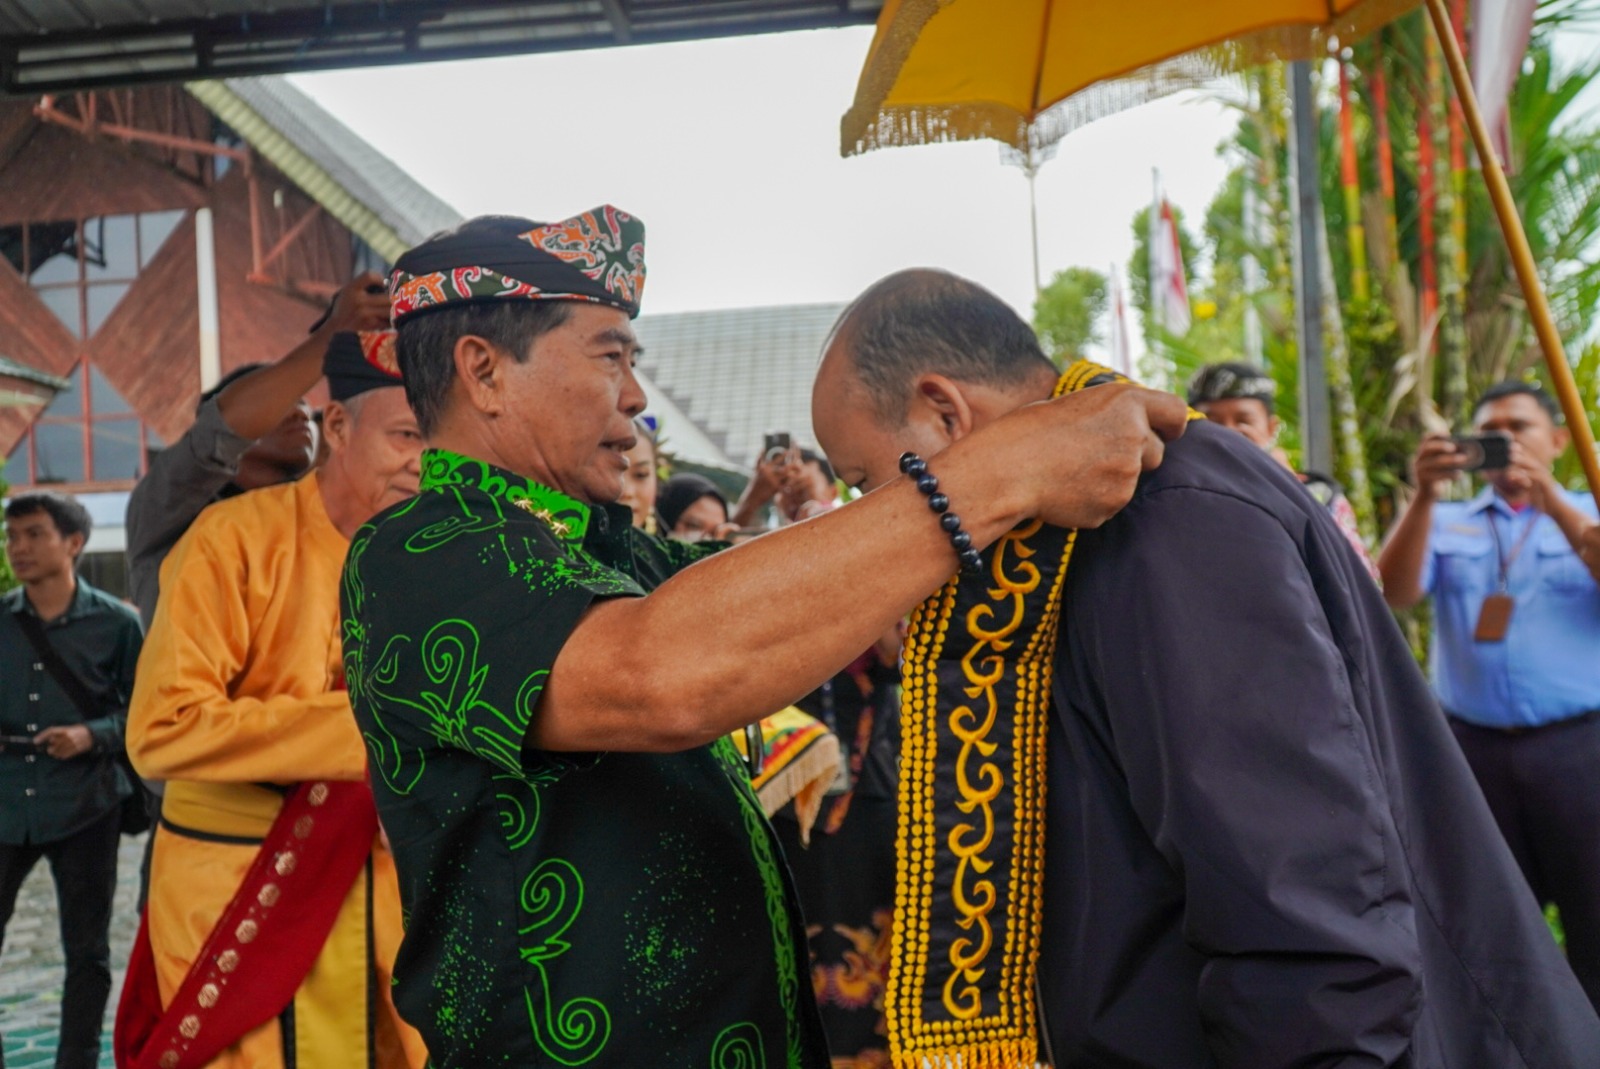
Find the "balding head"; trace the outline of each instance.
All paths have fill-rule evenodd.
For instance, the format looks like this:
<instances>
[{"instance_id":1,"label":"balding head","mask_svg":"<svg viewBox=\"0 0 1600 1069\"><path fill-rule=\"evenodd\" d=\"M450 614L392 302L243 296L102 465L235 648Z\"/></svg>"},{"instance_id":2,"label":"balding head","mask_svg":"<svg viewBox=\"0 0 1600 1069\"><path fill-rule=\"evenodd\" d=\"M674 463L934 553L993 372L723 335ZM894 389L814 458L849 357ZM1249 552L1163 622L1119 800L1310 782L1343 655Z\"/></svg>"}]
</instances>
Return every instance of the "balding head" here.
<instances>
[{"instance_id":1,"label":"balding head","mask_svg":"<svg viewBox=\"0 0 1600 1069\"><path fill-rule=\"evenodd\" d=\"M825 362L846 360L860 388L870 397L881 421L895 425L904 420L917 377L931 373L962 383L1004 391L1024 388L1041 376L1055 374L1030 327L1009 306L985 288L947 272L930 269L913 269L895 273L874 284L847 308L834 328Z\"/></svg>"},{"instance_id":2,"label":"balding head","mask_svg":"<svg viewBox=\"0 0 1600 1069\"><path fill-rule=\"evenodd\" d=\"M923 269L900 272L873 285L843 313L829 340L813 391L813 424L819 443L845 483L867 489L893 478L899 453L912 450L928 458L969 432L1022 405L1048 397L1058 374L1040 349L1031 329L1003 302L982 287L945 272Z\"/></svg>"}]
</instances>

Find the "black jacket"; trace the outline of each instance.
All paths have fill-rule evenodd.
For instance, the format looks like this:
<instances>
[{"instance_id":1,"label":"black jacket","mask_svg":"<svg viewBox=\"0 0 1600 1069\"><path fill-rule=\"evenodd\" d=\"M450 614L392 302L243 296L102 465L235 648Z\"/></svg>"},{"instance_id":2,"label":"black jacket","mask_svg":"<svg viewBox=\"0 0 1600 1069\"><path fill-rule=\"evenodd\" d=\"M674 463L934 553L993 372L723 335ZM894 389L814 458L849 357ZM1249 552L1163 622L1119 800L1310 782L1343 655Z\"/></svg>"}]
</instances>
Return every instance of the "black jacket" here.
<instances>
[{"instance_id":1,"label":"black jacket","mask_svg":"<svg viewBox=\"0 0 1600 1069\"><path fill-rule=\"evenodd\" d=\"M1056 1069L1162 1069L1404 1066L1410 1069L1600 1068L1600 1023L1562 957L1382 596L1327 514L1290 474L1236 433L1197 423L1141 485L1130 507L1098 531L1082 533L1068 576L1055 688L1042 979L1043 999Z\"/></svg>"}]
</instances>

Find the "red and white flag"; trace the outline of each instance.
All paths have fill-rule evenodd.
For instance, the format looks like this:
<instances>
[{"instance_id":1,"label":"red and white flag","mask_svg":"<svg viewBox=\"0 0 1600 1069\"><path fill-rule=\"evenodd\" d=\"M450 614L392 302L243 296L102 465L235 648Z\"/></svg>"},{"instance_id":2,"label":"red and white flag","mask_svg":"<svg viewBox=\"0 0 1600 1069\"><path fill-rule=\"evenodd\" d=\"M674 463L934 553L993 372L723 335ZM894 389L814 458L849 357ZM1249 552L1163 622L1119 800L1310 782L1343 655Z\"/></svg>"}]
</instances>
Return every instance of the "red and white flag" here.
<instances>
[{"instance_id":1,"label":"red and white flag","mask_svg":"<svg viewBox=\"0 0 1600 1069\"><path fill-rule=\"evenodd\" d=\"M1168 333L1175 336L1185 335L1191 324L1191 314L1178 229L1170 202L1160 194L1157 207L1157 219L1150 252L1150 277L1152 310L1157 324Z\"/></svg>"},{"instance_id":2,"label":"red and white flag","mask_svg":"<svg viewBox=\"0 0 1600 1069\"><path fill-rule=\"evenodd\" d=\"M1474 0L1472 9L1471 64L1474 91L1478 99L1485 123L1495 141L1502 163L1510 165L1508 110L1510 93L1519 74L1529 46L1538 0Z\"/></svg>"},{"instance_id":3,"label":"red and white flag","mask_svg":"<svg viewBox=\"0 0 1600 1069\"><path fill-rule=\"evenodd\" d=\"M1124 376L1133 377L1132 346L1126 304L1118 267L1114 264L1109 272L1111 321L1108 336L1108 350L1110 367Z\"/></svg>"}]
</instances>

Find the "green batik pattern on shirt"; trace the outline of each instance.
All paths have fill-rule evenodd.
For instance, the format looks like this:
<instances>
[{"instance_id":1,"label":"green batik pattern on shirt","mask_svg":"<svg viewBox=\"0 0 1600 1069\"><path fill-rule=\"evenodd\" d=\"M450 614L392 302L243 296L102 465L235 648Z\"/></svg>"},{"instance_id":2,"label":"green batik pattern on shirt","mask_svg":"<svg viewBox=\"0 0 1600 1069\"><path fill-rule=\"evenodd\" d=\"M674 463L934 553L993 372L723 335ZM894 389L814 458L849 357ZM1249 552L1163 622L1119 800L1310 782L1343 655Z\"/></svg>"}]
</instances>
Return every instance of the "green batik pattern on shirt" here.
<instances>
[{"instance_id":1,"label":"green batik pattern on shirt","mask_svg":"<svg viewBox=\"0 0 1600 1069\"><path fill-rule=\"evenodd\" d=\"M370 665L365 632L359 620L366 603L362 568L375 528L369 524L353 538L344 577L347 613L345 668L352 699L386 709L409 709L442 747L464 750L499 768L496 798L507 847L515 853L531 845L539 822L541 786L558 778L565 759L531 772L524 768L520 750L549 671L541 668L522 680L509 711L490 703L482 696L492 667L481 658L482 636L472 622L454 617L433 625L418 645L410 634L394 634ZM507 578L522 577L530 586L571 583L627 590L631 584L589 557L580 544L589 520L588 508L564 495L452 453L429 452L419 496L391 515L402 520L429 494L450 502L449 515L413 533L404 544L408 553L423 556L451 545L464 536L493 536L506 561ZM558 1064L580 1067L601 1053L611 1033L610 1013L599 1000L578 997L561 1004L553 991L547 964L571 948L562 938L581 912L585 885L576 867L562 858L542 858L525 877L519 893L521 959L533 968L540 997L524 988L529 1027L541 1049ZM374 767L397 795L409 795L427 769L424 751L402 745L377 712L372 713L378 731L364 733ZM536 551L527 535L512 536L501 502L508 502L539 519L564 551L553 559ZM444 1008L441 1026L451 1025L451 1010ZM482 496L462 493L464 487L484 491ZM418 666L427 682L416 686Z\"/></svg>"},{"instance_id":2,"label":"green batik pattern on shirt","mask_svg":"<svg viewBox=\"0 0 1600 1069\"><path fill-rule=\"evenodd\" d=\"M751 1022L741 1022L724 1028L714 1042L708 1069L766 1069L765 1053L759 1028Z\"/></svg>"},{"instance_id":3,"label":"green batik pattern on shirt","mask_svg":"<svg viewBox=\"0 0 1600 1069\"><path fill-rule=\"evenodd\" d=\"M535 515L546 513L553 531L570 547L581 545L590 523L590 507L565 494L530 480L517 477L484 461L443 450L429 449L422 455L421 490L425 492L451 485L462 485L480 490L497 502L504 501Z\"/></svg>"},{"instance_id":4,"label":"green batik pattern on shirt","mask_svg":"<svg viewBox=\"0 0 1600 1069\"><path fill-rule=\"evenodd\" d=\"M785 1011L789 1069L803 1069L801 1033L794 1009L799 1005L801 976L782 868L774 850L770 826L750 784L746 762L729 737L725 736L712 743L714 754L719 758L741 804L741 814L763 885L766 909L771 927L780 999Z\"/></svg>"},{"instance_id":5,"label":"green batik pattern on shirt","mask_svg":"<svg viewBox=\"0 0 1600 1069\"><path fill-rule=\"evenodd\" d=\"M826 1062L786 875L737 753L727 742L675 755L567 755L536 750L525 737L554 657L596 597L641 594L720 546L667 544L628 527L625 513L584 504L476 460L429 452L420 497L383 515L354 539L345 578L347 673L385 818L403 861L402 888L413 906L395 997L425 1034L440 1066L657 1064L674 1069L820 1069ZM696 903L668 944L653 988L643 987L625 957L656 931L630 921L629 907L669 875ZM701 993L696 1019L677 1019L667 1008ZM726 988L723 975L763 976L756 991ZM683 813L683 824L662 822L662 808ZM725 1009L702 996L726 989ZM738 898L721 900L722 887L737 884ZM671 845L676 828L686 837L683 853ZM645 1011L636 1000L641 990L655 1002ZM728 946L703 934L726 930ZM625 829L661 825L660 835ZM618 827L594 817L614 812Z\"/></svg>"}]
</instances>

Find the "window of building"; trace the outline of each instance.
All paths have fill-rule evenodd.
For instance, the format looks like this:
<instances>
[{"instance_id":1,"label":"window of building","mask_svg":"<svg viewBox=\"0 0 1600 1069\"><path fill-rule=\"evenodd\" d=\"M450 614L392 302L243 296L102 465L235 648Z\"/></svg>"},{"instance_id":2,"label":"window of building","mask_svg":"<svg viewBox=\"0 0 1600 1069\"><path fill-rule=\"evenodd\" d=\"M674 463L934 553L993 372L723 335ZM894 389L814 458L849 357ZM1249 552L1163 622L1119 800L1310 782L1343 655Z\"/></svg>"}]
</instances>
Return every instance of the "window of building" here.
<instances>
[{"instance_id":1,"label":"window of building","mask_svg":"<svg viewBox=\"0 0 1600 1069\"><path fill-rule=\"evenodd\" d=\"M187 214L182 209L149 213L93 217L74 221L34 222L0 229L0 250L69 331L80 340L93 336L103 325L144 267L150 262Z\"/></svg>"},{"instance_id":2,"label":"window of building","mask_svg":"<svg viewBox=\"0 0 1600 1069\"><path fill-rule=\"evenodd\" d=\"M5 465L3 479L13 487L42 484L127 482L139 478L145 471L149 447L159 445L159 439L145 427L134 410L94 365L84 359L68 376L73 386L57 395L15 447Z\"/></svg>"},{"instance_id":3,"label":"window of building","mask_svg":"<svg viewBox=\"0 0 1600 1069\"><path fill-rule=\"evenodd\" d=\"M187 211L169 211L94 217L68 221L34 222L0 228L0 255L4 256L75 338L86 341L101 329L141 273L185 219ZM13 486L41 484L119 482L138 478L145 470L147 449L155 440L136 413L90 361L81 356L70 376L72 387L56 396L13 450L4 467L4 479Z\"/></svg>"}]
</instances>

